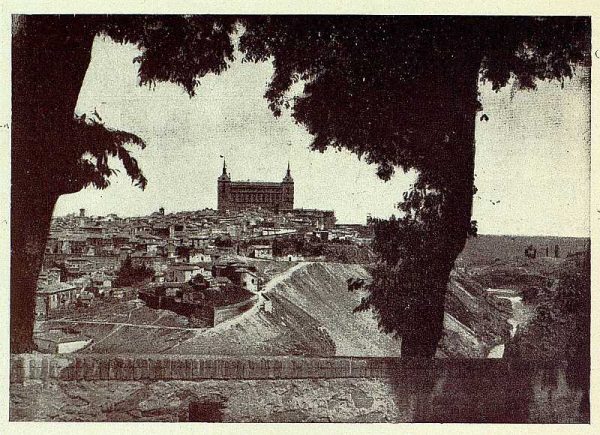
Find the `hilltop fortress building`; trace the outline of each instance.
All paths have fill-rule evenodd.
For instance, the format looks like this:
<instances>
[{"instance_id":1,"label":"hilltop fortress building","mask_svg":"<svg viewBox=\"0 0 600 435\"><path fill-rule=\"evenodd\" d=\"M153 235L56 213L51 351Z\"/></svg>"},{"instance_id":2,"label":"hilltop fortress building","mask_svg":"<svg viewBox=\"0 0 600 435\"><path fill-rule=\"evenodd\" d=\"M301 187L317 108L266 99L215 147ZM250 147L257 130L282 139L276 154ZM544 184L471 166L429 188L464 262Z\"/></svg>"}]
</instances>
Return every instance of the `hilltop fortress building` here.
<instances>
[{"instance_id":1,"label":"hilltop fortress building","mask_svg":"<svg viewBox=\"0 0 600 435\"><path fill-rule=\"evenodd\" d=\"M255 209L268 209L275 212L292 211L294 203L294 182L291 176L290 168L288 163L287 172L281 183L273 182L231 181L231 176L227 172L225 163L224 161L222 174L218 179L218 213L234 212Z\"/></svg>"}]
</instances>

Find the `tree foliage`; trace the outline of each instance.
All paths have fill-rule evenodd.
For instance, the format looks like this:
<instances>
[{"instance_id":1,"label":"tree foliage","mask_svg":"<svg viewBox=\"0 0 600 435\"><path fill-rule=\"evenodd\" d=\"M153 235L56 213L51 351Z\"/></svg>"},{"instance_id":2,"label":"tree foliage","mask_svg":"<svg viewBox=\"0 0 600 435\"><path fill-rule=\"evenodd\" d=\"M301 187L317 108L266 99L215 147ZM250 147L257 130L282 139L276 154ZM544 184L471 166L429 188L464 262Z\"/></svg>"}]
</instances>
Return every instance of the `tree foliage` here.
<instances>
[{"instance_id":1,"label":"tree foliage","mask_svg":"<svg viewBox=\"0 0 600 435\"><path fill-rule=\"evenodd\" d=\"M136 160L125 146L132 143L143 149L146 145L144 141L136 135L106 127L99 117L99 115L88 117L84 114L80 116L75 116L71 131L67 132L66 137L70 140L80 145L85 143L85 152L79 159L75 167L65 174L65 186L71 186L73 192L90 185L99 189L106 189L110 184L110 177L119 171L109 166L109 157L117 157L122 164L127 174L135 185L143 189L147 186L147 180Z\"/></svg>"},{"instance_id":2,"label":"tree foliage","mask_svg":"<svg viewBox=\"0 0 600 435\"><path fill-rule=\"evenodd\" d=\"M234 246L233 240L232 240L230 236L226 235L227 236L219 236L215 239L214 243L216 247L225 248L230 248Z\"/></svg>"},{"instance_id":3,"label":"tree foliage","mask_svg":"<svg viewBox=\"0 0 600 435\"><path fill-rule=\"evenodd\" d=\"M233 47L231 36L235 30L236 18L224 16L171 15L167 16L147 15L137 15L133 16L112 16L98 22L97 30L117 42L134 44L143 52L133 61L139 64L139 76L141 85L155 86L157 82L169 82L179 85L191 96L195 95L196 87L200 85L200 79L208 74L219 74L227 68L228 62L233 61Z\"/></svg>"},{"instance_id":4,"label":"tree foliage","mask_svg":"<svg viewBox=\"0 0 600 435\"><path fill-rule=\"evenodd\" d=\"M505 355L510 358L520 358L542 360L569 360L579 367L568 380L589 387L591 306L591 270L590 255L589 251L569 258L562 265L558 279L554 285L540 290L535 300L536 306L534 317L523 329L519 329L513 340L508 344Z\"/></svg>"},{"instance_id":5,"label":"tree foliage","mask_svg":"<svg viewBox=\"0 0 600 435\"><path fill-rule=\"evenodd\" d=\"M452 153L455 146L451 140L453 125L449 110L470 113L479 106L477 101L470 101L468 107L460 98L460 81L472 62L476 71L497 90L506 85L513 76L521 88L534 89L538 79L563 79L572 75L574 64L589 61L589 20L573 18L499 17L466 17L278 16L245 18L246 32L241 36L240 47L249 61L273 61L275 72L265 94L275 115L280 115L283 108L292 108L292 116L313 135L312 148L321 151L330 146L347 149L379 165L378 173L384 179L390 178L395 167L418 170L428 185L443 185L457 162ZM286 94L298 82L304 82L303 93L295 98ZM469 82L478 78L466 77Z\"/></svg>"},{"instance_id":6,"label":"tree foliage","mask_svg":"<svg viewBox=\"0 0 600 435\"><path fill-rule=\"evenodd\" d=\"M140 284L154 277L155 271L150 267L146 265L140 265L134 266L130 257L127 257L121 266L118 272L117 277L115 280L115 286L121 287L132 286Z\"/></svg>"},{"instance_id":7,"label":"tree foliage","mask_svg":"<svg viewBox=\"0 0 600 435\"><path fill-rule=\"evenodd\" d=\"M230 17L130 15L108 16L86 15L82 16L15 16L14 21L13 53L15 121L17 125L33 124L17 137L17 145L24 139L29 147L24 151L30 152L32 147L38 148L41 158L52 154L56 157L47 168L46 179L51 180L58 193L71 193L90 185L103 189L108 186L110 177L117 172L108 166L108 156L117 157L134 183L143 189L148 183L136 161L123 145L130 144L145 147L144 140L133 134L108 128L103 123L99 114L75 116L74 111L82 81L89 62L92 43L97 35L107 36L117 42L135 44L142 52L134 61L139 64L139 84L153 87L158 82L171 82L181 86L190 96L194 95L200 77L210 73L219 74L234 57L231 37L236 19Z\"/></svg>"}]
</instances>

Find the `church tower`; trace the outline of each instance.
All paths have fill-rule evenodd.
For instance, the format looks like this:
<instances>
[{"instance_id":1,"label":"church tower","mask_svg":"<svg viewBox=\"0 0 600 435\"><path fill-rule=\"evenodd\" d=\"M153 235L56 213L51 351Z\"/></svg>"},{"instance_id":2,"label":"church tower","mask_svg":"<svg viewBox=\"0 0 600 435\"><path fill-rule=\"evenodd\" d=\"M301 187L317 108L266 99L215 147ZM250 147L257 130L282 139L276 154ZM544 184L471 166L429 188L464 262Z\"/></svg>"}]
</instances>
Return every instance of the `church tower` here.
<instances>
[{"instance_id":1,"label":"church tower","mask_svg":"<svg viewBox=\"0 0 600 435\"><path fill-rule=\"evenodd\" d=\"M226 163L224 159L223 166L223 170L222 174L218 178L218 212L224 214L229 207L230 191L231 179L229 175L226 170Z\"/></svg>"},{"instance_id":2,"label":"church tower","mask_svg":"<svg viewBox=\"0 0 600 435\"><path fill-rule=\"evenodd\" d=\"M294 207L294 181L291 175L290 166L289 161L288 164L287 171L282 183L282 203L281 210L292 210Z\"/></svg>"}]
</instances>

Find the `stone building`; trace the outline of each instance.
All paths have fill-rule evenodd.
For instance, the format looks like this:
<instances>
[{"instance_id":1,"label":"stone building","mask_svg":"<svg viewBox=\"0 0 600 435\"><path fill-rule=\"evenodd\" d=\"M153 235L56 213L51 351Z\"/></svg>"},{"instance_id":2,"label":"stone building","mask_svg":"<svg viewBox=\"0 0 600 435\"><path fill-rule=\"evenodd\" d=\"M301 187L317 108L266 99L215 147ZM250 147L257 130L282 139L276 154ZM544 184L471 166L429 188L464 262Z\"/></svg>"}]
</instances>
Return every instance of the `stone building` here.
<instances>
[{"instance_id":1,"label":"stone building","mask_svg":"<svg viewBox=\"0 0 600 435\"><path fill-rule=\"evenodd\" d=\"M50 312L64 307L69 305L75 301L80 290L76 285L62 282L55 282L51 284L42 285L37 289L36 296L35 314L37 319L47 319Z\"/></svg>"},{"instance_id":2,"label":"stone building","mask_svg":"<svg viewBox=\"0 0 600 435\"><path fill-rule=\"evenodd\" d=\"M231 181L230 174L227 173L225 162L224 162L222 175L218 177L218 209L219 213L224 214L228 212L233 212L256 209L267 209L276 213L284 211L292 211L294 202L294 182L291 176L290 168L288 163L287 172L281 183L273 182L237 181Z\"/></svg>"},{"instance_id":3,"label":"stone building","mask_svg":"<svg viewBox=\"0 0 600 435\"><path fill-rule=\"evenodd\" d=\"M336 222L336 218L333 210L302 209L296 209L292 212L294 213L293 222L300 225L307 225L315 228L318 230L323 230L334 229Z\"/></svg>"}]
</instances>

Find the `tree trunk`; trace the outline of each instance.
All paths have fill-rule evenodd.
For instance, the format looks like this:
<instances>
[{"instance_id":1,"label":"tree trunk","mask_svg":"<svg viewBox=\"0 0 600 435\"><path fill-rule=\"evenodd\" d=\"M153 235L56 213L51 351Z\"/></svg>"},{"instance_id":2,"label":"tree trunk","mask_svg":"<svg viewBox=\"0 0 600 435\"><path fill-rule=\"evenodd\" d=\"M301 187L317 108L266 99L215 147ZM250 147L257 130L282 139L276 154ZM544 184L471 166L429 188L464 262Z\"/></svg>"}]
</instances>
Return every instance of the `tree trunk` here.
<instances>
[{"instance_id":1,"label":"tree trunk","mask_svg":"<svg viewBox=\"0 0 600 435\"><path fill-rule=\"evenodd\" d=\"M431 254L430 259L424 266L424 273L428 278L429 287L426 291L428 295L426 305L422 308L418 328L413 332L402 336L402 356L434 358L443 333L445 296L452 269L456 259L463 249L471 230L471 223L474 187L475 129L476 114L479 108L478 97L478 84L481 59L476 55L467 53L461 60L458 56L456 65L447 67L451 75L445 80L439 81L449 87L447 97L448 135L447 152L443 154L446 160L443 166L436 168L441 180L439 186L433 186L443 193L440 217L440 230L430 237L438 237L435 249Z\"/></svg>"},{"instance_id":2,"label":"tree trunk","mask_svg":"<svg viewBox=\"0 0 600 435\"><path fill-rule=\"evenodd\" d=\"M32 336L35 312L35 295L53 211L57 199L69 183L68 175L82 154L82 145L70 140L67 134L72 123L79 92L89 63L94 36L94 32L86 19L70 16L13 16L12 65L11 216L11 353L28 352L35 348Z\"/></svg>"},{"instance_id":3,"label":"tree trunk","mask_svg":"<svg viewBox=\"0 0 600 435\"><path fill-rule=\"evenodd\" d=\"M37 280L41 268L51 221L53 209L57 199L56 195L48 192L41 186L33 184L30 188L23 186L12 186L19 189L21 193L12 195L11 212L11 296L10 300L11 314L10 322L11 328L11 352L16 353L30 352L36 348L33 342L33 331L35 315Z\"/></svg>"}]
</instances>

